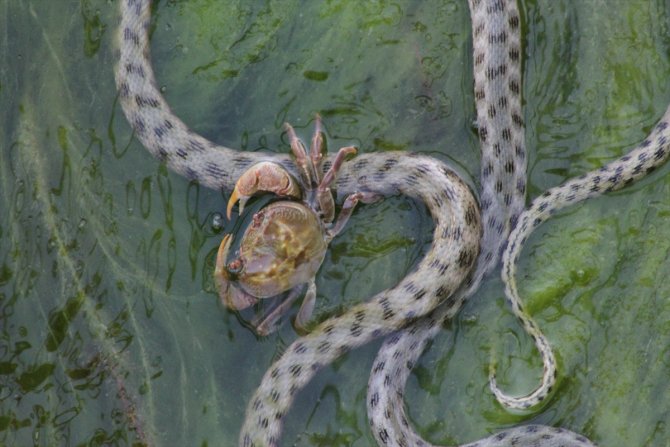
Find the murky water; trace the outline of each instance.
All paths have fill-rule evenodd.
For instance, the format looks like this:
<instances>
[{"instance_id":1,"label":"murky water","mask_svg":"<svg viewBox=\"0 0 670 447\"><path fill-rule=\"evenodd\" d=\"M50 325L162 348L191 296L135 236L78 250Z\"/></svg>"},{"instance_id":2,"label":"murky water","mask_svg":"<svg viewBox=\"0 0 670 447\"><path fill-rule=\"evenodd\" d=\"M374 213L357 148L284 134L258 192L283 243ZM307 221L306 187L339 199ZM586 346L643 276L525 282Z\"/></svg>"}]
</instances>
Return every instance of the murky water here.
<instances>
[{"instance_id":1,"label":"murky water","mask_svg":"<svg viewBox=\"0 0 670 447\"><path fill-rule=\"evenodd\" d=\"M0 0L0 445L234 445L248 399L271 361L295 336L290 327L260 341L233 314L219 307L210 277L221 231L212 226L213 215L222 211L225 198L166 171L136 142L114 98L112 35L117 17L117 3L109 0ZM550 339L559 357L560 387L542 408L528 414L510 414L495 403L487 384L488 365L495 350L504 389L520 394L533 389L542 371L539 357L503 302L500 280L491 278L433 344L413 373L406 396L413 423L431 441L448 444L472 440L503 427L530 422L569 427L605 446L667 446L670 433L670 169L666 166L630 189L568 210L539 229L523 253L519 279L528 307ZM175 112L196 130L217 142L244 150L288 151L280 124L289 120L307 137L316 112L323 114L332 148L355 143L363 151L414 150L447 160L476 182L479 156L475 139L468 10L465 1L327 2L157 1L153 45L156 73ZM670 101L670 2L649 0L522 1L525 24L525 96L531 196L620 155L643 138ZM318 278L321 319L392 284L414 264L430 241L431 224L422 205L399 198L360 208L345 231L334 242ZM287 420L286 446L369 446L375 443L367 427L364 402L367 376L377 343L351 353L326 370L303 392Z\"/></svg>"}]
</instances>

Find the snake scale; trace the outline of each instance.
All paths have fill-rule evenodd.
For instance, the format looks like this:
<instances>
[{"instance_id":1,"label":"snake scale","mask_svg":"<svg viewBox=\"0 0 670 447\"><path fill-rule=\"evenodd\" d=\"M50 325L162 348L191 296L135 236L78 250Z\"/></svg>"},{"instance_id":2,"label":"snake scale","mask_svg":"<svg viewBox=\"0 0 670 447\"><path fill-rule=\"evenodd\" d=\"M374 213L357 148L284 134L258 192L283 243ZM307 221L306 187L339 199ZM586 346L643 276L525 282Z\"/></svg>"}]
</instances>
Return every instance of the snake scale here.
<instances>
[{"instance_id":1,"label":"snake scale","mask_svg":"<svg viewBox=\"0 0 670 447\"><path fill-rule=\"evenodd\" d=\"M408 153L362 154L343 166L336 181L338 198L363 190L385 196L402 194L425 203L435 223L432 247L412 272L397 284L297 339L269 369L250 402L240 437L241 446L278 446L282 424L296 393L323 367L342 354L373 339L389 334L375 361L369 382L368 411L372 430L380 446L411 446L430 445L414 432L404 413L403 391L407 377L426 343L439 331L442 321L453 316L502 256L507 299L526 330L533 336L544 363L543 383L530 395L517 398L504 395L491 375L491 390L504 405L525 409L547 397L555 380L555 361L548 343L533 321L524 313L514 280L516 262L526 237L556 210L598 194L620 188L641 177L668 160L669 108L649 136L627 155L599 169L545 192L524 211L526 163L521 98L521 71L520 18L515 0L469 0L472 21L474 73L478 131L482 148L479 205L468 187L450 167L432 158ZM120 104L137 138L158 159L178 173L207 187L231 192L237 178L251 165L266 160L277 162L293 173L297 172L291 159L285 155L239 152L211 142L191 131L170 109L157 86L151 64L148 33L151 19L150 0L122 0L118 40L118 61L115 72ZM472 443L468 447L519 446L593 446L588 439L564 429L530 425L504 431Z\"/></svg>"}]
</instances>

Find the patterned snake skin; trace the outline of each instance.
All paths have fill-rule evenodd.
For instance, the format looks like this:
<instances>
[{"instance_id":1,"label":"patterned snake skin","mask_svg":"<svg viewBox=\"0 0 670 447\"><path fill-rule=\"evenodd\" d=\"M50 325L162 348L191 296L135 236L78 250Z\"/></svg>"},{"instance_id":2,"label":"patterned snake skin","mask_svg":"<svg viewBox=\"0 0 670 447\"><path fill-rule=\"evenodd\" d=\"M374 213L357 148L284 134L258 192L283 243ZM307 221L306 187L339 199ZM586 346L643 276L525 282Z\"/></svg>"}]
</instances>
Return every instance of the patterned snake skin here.
<instances>
[{"instance_id":1,"label":"patterned snake skin","mask_svg":"<svg viewBox=\"0 0 670 447\"><path fill-rule=\"evenodd\" d=\"M439 331L441 321L454 315L466 298L476 290L482 277L496 266L503 247L503 276L507 284L506 292L514 312L535 340L545 365L542 383L532 394L518 398L509 397L497 388L494 375L490 387L502 404L523 409L545 399L555 379L555 362L549 344L531 319L523 311L514 281L515 263L530 232L559 208L625 186L667 160L670 108L650 136L628 155L604 167L548 191L522 213L525 193L525 147L521 106L520 41L520 20L515 0L470 0L473 29L473 53L478 127L482 148L480 209L466 184L447 165L428 157L403 153L363 154L343 166L336 181L339 198L361 190L387 196L402 194L424 202L435 222L432 247L421 262L396 286L380 293L341 316L325 322L308 335L297 339L269 369L248 406L246 420L240 436L240 446L276 446L279 442L282 423L295 395L321 368L345 352L381 336L393 333L385 342L374 365L368 395L368 409L372 429L380 445L408 446L427 445L412 429L405 418L402 394L409 371L427 342ZM251 165L263 160L273 160L295 173L295 168L289 156L259 153L242 153L215 144L194 133L172 113L156 86L149 53L150 0L122 0L116 80L121 106L138 139L156 157L173 170L207 187L231 191L237 178ZM592 446L590 441L567 430L531 425L498 433L467 446Z\"/></svg>"}]
</instances>

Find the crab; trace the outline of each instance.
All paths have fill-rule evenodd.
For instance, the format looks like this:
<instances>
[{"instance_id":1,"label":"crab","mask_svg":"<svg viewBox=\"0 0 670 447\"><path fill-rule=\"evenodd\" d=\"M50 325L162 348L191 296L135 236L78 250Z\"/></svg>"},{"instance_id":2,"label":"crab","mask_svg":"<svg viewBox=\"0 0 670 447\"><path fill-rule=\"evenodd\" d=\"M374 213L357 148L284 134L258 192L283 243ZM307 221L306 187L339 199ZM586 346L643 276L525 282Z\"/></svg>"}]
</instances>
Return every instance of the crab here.
<instances>
[{"instance_id":1,"label":"crab","mask_svg":"<svg viewBox=\"0 0 670 447\"><path fill-rule=\"evenodd\" d=\"M258 303L260 299L285 296L283 300L272 309L251 322L258 335L266 335L276 330L280 319L305 290L303 301L294 321L295 328L303 332L313 313L316 297L315 277L323 261L330 241L343 229L358 202L370 203L380 198L373 193L356 192L345 199L339 214L335 219L335 202L330 187L347 157L356 154L356 148L349 146L339 149L329 169L324 174L325 144L320 119L318 115L309 153L289 123L285 127L300 176L298 180L280 165L272 162L260 162L249 168L237 181L227 205L227 216L230 220L234 205L238 202L240 215L248 199L259 193L272 193L280 197L254 214L240 241L238 248L229 260L233 235L225 234L218 251L214 275L221 301L228 308L239 311Z\"/></svg>"}]
</instances>

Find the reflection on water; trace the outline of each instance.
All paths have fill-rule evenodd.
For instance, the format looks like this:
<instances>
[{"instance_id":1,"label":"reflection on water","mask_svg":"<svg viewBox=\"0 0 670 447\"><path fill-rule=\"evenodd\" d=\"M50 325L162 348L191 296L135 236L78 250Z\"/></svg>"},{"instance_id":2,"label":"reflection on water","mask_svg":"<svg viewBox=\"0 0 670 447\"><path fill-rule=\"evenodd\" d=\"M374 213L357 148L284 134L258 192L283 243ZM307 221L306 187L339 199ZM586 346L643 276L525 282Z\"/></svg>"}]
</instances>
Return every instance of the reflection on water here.
<instances>
[{"instance_id":1,"label":"reflection on water","mask_svg":"<svg viewBox=\"0 0 670 447\"><path fill-rule=\"evenodd\" d=\"M261 341L218 304L210 276L220 238L234 223L213 224L226 198L167 172L138 145L116 104L112 73L116 5L104 0L0 1L0 149L0 445L227 445L235 443L247 401L269 364L295 336L289 326ZM414 150L448 160L472 178L478 170L471 87L468 16L465 1L225 3L194 0L156 3L153 49L160 83L175 111L198 131L219 142L245 150L288 151L280 126L288 120L306 135L315 112L323 114L333 148L354 143L363 151ZM505 390L521 394L532 388L541 374L539 358L502 301L501 283L493 278L448 327L417 366L405 395L414 424L431 441L449 443L470 441L501 427L529 421L570 427L605 445L663 446L668 438L670 349L670 241L670 178L667 167L631 189L571 210L538 230L523 255L520 280L530 308L556 348L560 364L559 390L543 408L529 415L508 414L495 403L487 388L487 367L494 347ZM643 138L670 101L667 87L669 38L667 9L658 2L618 0L605 9L597 2L542 1L524 3L526 39L525 93L531 168L531 195L605 162ZM429 243L431 225L422 205L397 198L359 209L342 235L334 241L318 277L319 313L323 319L392 284L414 264ZM351 353L326 370L302 393L287 424L286 445L372 445L364 404L367 375L377 344Z\"/></svg>"}]
</instances>

